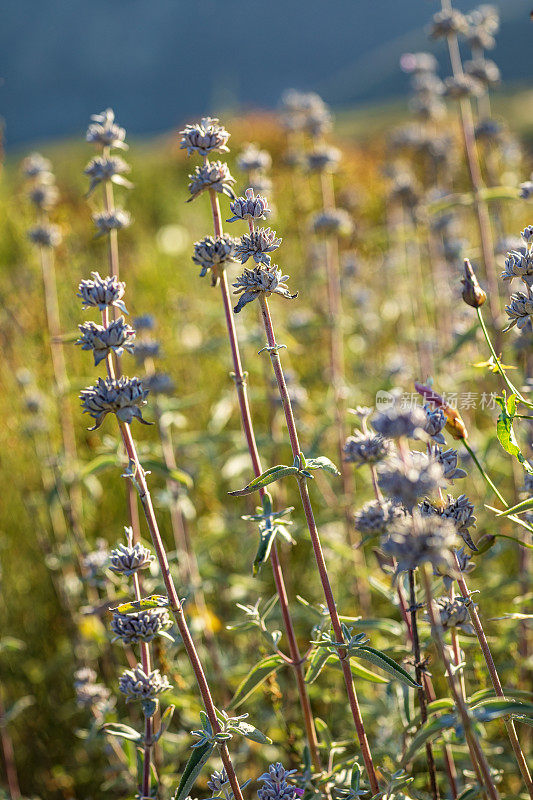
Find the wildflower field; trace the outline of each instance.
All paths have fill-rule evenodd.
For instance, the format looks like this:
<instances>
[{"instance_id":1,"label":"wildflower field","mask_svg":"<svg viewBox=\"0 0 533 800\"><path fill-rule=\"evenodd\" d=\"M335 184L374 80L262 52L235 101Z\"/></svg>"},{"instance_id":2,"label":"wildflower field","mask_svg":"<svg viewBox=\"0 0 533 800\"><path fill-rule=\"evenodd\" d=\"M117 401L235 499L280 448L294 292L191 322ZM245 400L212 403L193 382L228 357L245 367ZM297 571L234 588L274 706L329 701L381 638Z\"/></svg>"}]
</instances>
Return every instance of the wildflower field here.
<instances>
[{"instance_id":1,"label":"wildflower field","mask_svg":"<svg viewBox=\"0 0 533 800\"><path fill-rule=\"evenodd\" d=\"M532 656L533 438L533 241L531 123L512 128L511 98L492 94L500 75L489 57L498 28L497 12L485 5L466 17L446 4L431 22L431 36L448 45L441 64L429 53L406 53L401 60L408 96L401 111L335 116L317 94L286 90L276 111L185 120L181 130L152 141L130 139L120 122L120 109L87 109L88 129L79 139L5 157L0 180L1 464L4 488L0 514L0 554L3 606L0 646L1 797L9 798L198 798L295 800L532 798Z\"/></svg>"}]
</instances>

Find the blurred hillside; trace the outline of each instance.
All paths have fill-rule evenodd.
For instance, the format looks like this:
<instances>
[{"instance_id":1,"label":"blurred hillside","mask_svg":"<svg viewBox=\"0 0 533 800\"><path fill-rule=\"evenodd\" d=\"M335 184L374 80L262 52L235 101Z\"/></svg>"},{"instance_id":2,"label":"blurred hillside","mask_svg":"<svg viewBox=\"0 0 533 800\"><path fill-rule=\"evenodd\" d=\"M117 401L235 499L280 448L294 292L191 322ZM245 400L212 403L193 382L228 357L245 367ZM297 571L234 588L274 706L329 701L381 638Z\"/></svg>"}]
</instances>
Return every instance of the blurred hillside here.
<instances>
[{"instance_id":1,"label":"blurred hillside","mask_svg":"<svg viewBox=\"0 0 533 800\"><path fill-rule=\"evenodd\" d=\"M0 36L0 114L5 120L8 146L81 133L89 112L111 105L120 110L120 118L133 135L169 130L185 119L216 110L274 107L284 88L315 89L339 109L398 96L407 84L398 66L399 55L406 50L428 49L427 21L438 5L424 0L357 0L338 0L330 6L319 0L271 0L267 3L232 0L115 0L94 0L90 3L72 0L7 0L3 8ZM503 20L496 50L490 55L499 63L505 83L528 82L533 76L533 56L529 42L533 27L524 0L507 0L497 3ZM446 74L447 62L437 45L431 45L442 58L442 74ZM462 1L457 6L470 11L478 3Z\"/></svg>"}]
</instances>

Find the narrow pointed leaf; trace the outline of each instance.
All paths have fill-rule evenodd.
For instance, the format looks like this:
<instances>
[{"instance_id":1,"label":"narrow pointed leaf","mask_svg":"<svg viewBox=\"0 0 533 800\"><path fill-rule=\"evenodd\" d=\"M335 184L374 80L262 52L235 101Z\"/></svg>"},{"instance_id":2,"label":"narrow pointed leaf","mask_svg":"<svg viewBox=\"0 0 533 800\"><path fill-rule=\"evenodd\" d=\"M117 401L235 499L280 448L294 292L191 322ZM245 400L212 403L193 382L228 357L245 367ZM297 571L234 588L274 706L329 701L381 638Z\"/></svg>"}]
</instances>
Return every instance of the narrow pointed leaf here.
<instances>
[{"instance_id":1,"label":"narrow pointed leaf","mask_svg":"<svg viewBox=\"0 0 533 800\"><path fill-rule=\"evenodd\" d=\"M279 655L274 654L266 657L256 664L240 684L237 689L233 698L227 707L227 710L233 710L244 702L272 675L285 663Z\"/></svg>"},{"instance_id":2,"label":"narrow pointed leaf","mask_svg":"<svg viewBox=\"0 0 533 800\"><path fill-rule=\"evenodd\" d=\"M239 732L246 738L257 743L264 744L268 744L272 743L272 740L266 736L254 726L244 721L240 721L238 727Z\"/></svg>"},{"instance_id":3,"label":"narrow pointed leaf","mask_svg":"<svg viewBox=\"0 0 533 800\"><path fill-rule=\"evenodd\" d=\"M488 721L510 715L516 716L533 717L533 703L528 703L502 698L492 698L475 705L472 710L477 718L483 721Z\"/></svg>"},{"instance_id":4,"label":"narrow pointed leaf","mask_svg":"<svg viewBox=\"0 0 533 800\"><path fill-rule=\"evenodd\" d=\"M324 456L318 456L320 457L307 459L305 466L305 469L310 470L316 470L321 469L334 475L340 475L340 472L334 463L328 458Z\"/></svg>"},{"instance_id":5,"label":"narrow pointed leaf","mask_svg":"<svg viewBox=\"0 0 533 800\"><path fill-rule=\"evenodd\" d=\"M454 726L456 721L455 716L447 713L446 715L426 721L418 731L409 746L401 762L404 767L428 741L430 741L443 731Z\"/></svg>"},{"instance_id":6,"label":"narrow pointed leaf","mask_svg":"<svg viewBox=\"0 0 533 800\"><path fill-rule=\"evenodd\" d=\"M142 734L131 727L127 725L119 723L106 723L101 726L100 731L113 736L136 742L141 741L142 737Z\"/></svg>"},{"instance_id":7,"label":"narrow pointed leaf","mask_svg":"<svg viewBox=\"0 0 533 800\"><path fill-rule=\"evenodd\" d=\"M158 459L151 459L143 460L143 468L147 470L160 475L168 480L171 480L184 486L189 489L192 488L193 484L192 478L184 471L178 468L168 468L164 462Z\"/></svg>"},{"instance_id":8,"label":"narrow pointed leaf","mask_svg":"<svg viewBox=\"0 0 533 800\"><path fill-rule=\"evenodd\" d=\"M157 595L152 595L137 601L133 601L119 605L115 610L121 613L129 613L150 608L160 608L168 606L168 597Z\"/></svg>"},{"instance_id":9,"label":"narrow pointed leaf","mask_svg":"<svg viewBox=\"0 0 533 800\"><path fill-rule=\"evenodd\" d=\"M502 511L499 511L497 515L500 516L508 516L514 514L521 513L533 509L533 497L525 500L513 506Z\"/></svg>"},{"instance_id":10,"label":"narrow pointed leaf","mask_svg":"<svg viewBox=\"0 0 533 800\"><path fill-rule=\"evenodd\" d=\"M419 685L408 672L391 658L384 653L369 646L365 645L357 649L355 656L369 661L376 666L382 669L389 674L395 679L408 686L417 689Z\"/></svg>"},{"instance_id":11,"label":"narrow pointed leaf","mask_svg":"<svg viewBox=\"0 0 533 800\"><path fill-rule=\"evenodd\" d=\"M189 795L201 771L208 760L214 748L214 744L210 742L205 742L204 744L194 749L189 760L186 765L173 800L185 800Z\"/></svg>"},{"instance_id":12,"label":"narrow pointed leaf","mask_svg":"<svg viewBox=\"0 0 533 800\"><path fill-rule=\"evenodd\" d=\"M264 472L253 480L242 489L229 492L228 494L232 496L244 496L267 486L286 476L298 474L298 470L295 466L277 465Z\"/></svg>"}]
</instances>

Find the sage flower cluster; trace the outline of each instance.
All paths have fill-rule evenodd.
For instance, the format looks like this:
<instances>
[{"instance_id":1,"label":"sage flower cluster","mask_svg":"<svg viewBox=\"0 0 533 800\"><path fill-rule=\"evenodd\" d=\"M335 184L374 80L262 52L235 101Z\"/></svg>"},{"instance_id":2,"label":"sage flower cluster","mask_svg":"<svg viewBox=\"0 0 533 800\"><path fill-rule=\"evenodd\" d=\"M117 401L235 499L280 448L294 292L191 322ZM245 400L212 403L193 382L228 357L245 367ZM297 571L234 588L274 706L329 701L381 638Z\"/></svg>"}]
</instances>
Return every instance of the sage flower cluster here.
<instances>
[{"instance_id":1,"label":"sage flower cluster","mask_svg":"<svg viewBox=\"0 0 533 800\"><path fill-rule=\"evenodd\" d=\"M255 196L253 187L246 189L244 197L238 197L234 202L230 203L230 208L234 216L226 220L228 222L233 222L248 219L266 219L266 216L271 213L267 198L260 195Z\"/></svg>"},{"instance_id":2,"label":"sage flower cluster","mask_svg":"<svg viewBox=\"0 0 533 800\"><path fill-rule=\"evenodd\" d=\"M92 278L82 280L79 285L77 295L82 301L82 309L94 307L101 311L113 306L118 308L124 313L128 313L126 308L122 299L125 292L125 283L118 280L115 276L102 278L97 271L91 273Z\"/></svg>"},{"instance_id":3,"label":"sage flower cluster","mask_svg":"<svg viewBox=\"0 0 533 800\"><path fill-rule=\"evenodd\" d=\"M431 37L436 39L441 38L446 38L450 36L465 35L468 31L468 23L467 19L463 13L456 9L450 9L437 12L433 17L430 33Z\"/></svg>"},{"instance_id":4,"label":"sage flower cluster","mask_svg":"<svg viewBox=\"0 0 533 800\"><path fill-rule=\"evenodd\" d=\"M305 131L313 138L318 138L331 129L332 125L332 116L330 110L319 95L313 92L305 93L290 89L283 93L281 101L281 115L282 123L289 132Z\"/></svg>"},{"instance_id":5,"label":"sage flower cluster","mask_svg":"<svg viewBox=\"0 0 533 800\"><path fill-rule=\"evenodd\" d=\"M384 460L392 451L394 446L392 441L378 434L355 431L353 435L347 438L343 448L343 455L346 462L353 463L357 467L366 464L375 464Z\"/></svg>"},{"instance_id":6,"label":"sage flower cluster","mask_svg":"<svg viewBox=\"0 0 533 800\"><path fill-rule=\"evenodd\" d=\"M187 150L187 155L190 156L195 152L204 157L208 156L212 152L229 152L227 145L230 135L226 129L220 124L218 118L204 117L197 123L190 124L178 133L181 137L180 148Z\"/></svg>"},{"instance_id":7,"label":"sage flower cluster","mask_svg":"<svg viewBox=\"0 0 533 800\"><path fill-rule=\"evenodd\" d=\"M162 693L171 689L171 685L165 675L162 676L158 668L148 672L144 672L142 667L139 663L134 669L126 669L119 680L119 688L126 698L126 702L156 700Z\"/></svg>"},{"instance_id":8,"label":"sage flower cluster","mask_svg":"<svg viewBox=\"0 0 533 800\"><path fill-rule=\"evenodd\" d=\"M351 216L345 209L336 208L322 211L313 216L311 222L311 226L314 233L321 235L349 236L353 230L353 222Z\"/></svg>"},{"instance_id":9,"label":"sage flower cluster","mask_svg":"<svg viewBox=\"0 0 533 800\"><path fill-rule=\"evenodd\" d=\"M226 195L233 199L235 195L233 187L235 180L232 176L226 163L219 161L207 162L201 166L196 166L192 174L189 176L190 180L188 187L191 195L187 202L191 202L204 191L209 190Z\"/></svg>"},{"instance_id":10,"label":"sage flower cluster","mask_svg":"<svg viewBox=\"0 0 533 800\"><path fill-rule=\"evenodd\" d=\"M114 111L109 108L98 114L90 116L92 121L87 130L86 137L87 142L95 144L101 149L120 149L125 150L129 148L125 141L126 131L115 122L115 118Z\"/></svg>"},{"instance_id":11,"label":"sage flower cluster","mask_svg":"<svg viewBox=\"0 0 533 800\"><path fill-rule=\"evenodd\" d=\"M109 108L104 111L91 117L92 121L87 130L86 139L89 143L95 144L100 150L100 155L92 159L85 168L84 173L90 180L87 197L101 184L112 183L128 189L132 188L131 182L125 178L124 174L130 172L130 167L122 158L111 153L113 149L127 150L128 146L125 141L126 131L115 122L115 116L113 110ZM131 215L125 209L112 207L109 201L109 196L106 192L106 205L104 209L93 214L92 218L97 231L97 238L128 227L131 223Z\"/></svg>"},{"instance_id":12,"label":"sage flower cluster","mask_svg":"<svg viewBox=\"0 0 533 800\"><path fill-rule=\"evenodd\" d=\"M102 684L97 682L97 675L95 671L88 667L84 667L77 670L74 674L74 688L77 705L81 708L85 708L90 710L97 716L101 716L109 702L110 696L110 690Z\"/></svg>"},{"instance_id":13,"label":"sage flower cluster","mask_svg":"<svg viewBox=\"0 0 533 800\"><path fill-rule=\"evenodd\" d=\"M262 295L267 297L272 294L276 294L289 299L295 299L298 294L291 294L285 281L288 279L289 275L283 275L281 270L275 265L268 264L267 266L260 265L250 269L245 268L241 276L238 277L233 285L235 287L234 294L240 294L239 300L237 304L234 308L234 313L239 313L246 304L251 302Z\"/></svg>"},{"instance_id":14,"label":"sage flower cluster","mask_svg":"<svg viewBox=\"0 0 533 800\"><path fill-rule=\"evenodd\" d=\"M266 150L261 150L253 143L245 146L244 150L240 153L237 159L237 166L245 175L245 185L251 190L259 195L270 193L272 188L272 183L267 174L272 164L272 159L270 155Z\"/></svg>"},{"instance_id":15,"label":"sage flower cluster","mask_svg":"<svg viewBox=\"0 0 533 800\"><path fill-rule=\"evenodd\" d=\"M84 170L84 174L90 178L90 185L86 196L90 196L96 187L101 183L106 181L110 181L125 188L132 188L133 184L123 176L130 171L130 167L125 160L118 156L97 156L90 161Z\"/></svg>"},{"instance_id":16,"label":"sage flower cluster","mask_svg":"<svg viewBox=\"0 0 533 800\"><path fill-rule=\"evenodd\" d=\"M288 780L297 770L286 770L280 762L269 766L268 772L263 773L257 780L263 782L263 786L257 791L258 800L294 800L301 795L294 785L290 784Z\"/></svg>"},{"instance_id":17,"label":"sage flower cluster","mask_svg":"<svg viewBox=\"0 0 533 800\"><path fill-rule=\"evenodd\" d=\"M236 260L236 249L238 240L226 234L220 236L207 236L195 243L192 257L192 261L201 267L200 277L204 277L211 270L211 282L212 286L217 286L220 275L220 269L224 269L227 264Z\"/></svg>"},{"instance_id":18,"label":"sage flower cluster","mask_svg":"<svg viewBox=\"0 0 533 800\"><path fill-rule=\"evenodd\" d=\"M155 557L148 548L144 547L140 541L133 544L133 531L131 527L125 527L125 531L127 542L126 544L121 543L109 553L109 568L118 575L123 575L129 578L140 570L149 568Z\"/></svg>"},{"instance_id":19,"label":"sage flower cluster","mask_svg":"<svg viewBox=\"0 0 533 800\"><path fill-rule=\"evenodd\" d=\"M462 538L466 545L473 551L477 550L470 533L470 529L476 526L476 518L474 514L474 506L466 495L462 494L455 500L452 495L448 494L445 503L433 503L426 499L419 506L420 513L424 516L438 516L444 519L450 520L454 525L458 535Z\"/></svg>"},{"instance_id":20,"label":"sage flower cluster","mask_svg":"<svg viewBox=\"0 0 533 800\"><path fill-rule=\"evenodd\" d=\"M527 292L518 291L511 295L509 304L505 308L508 319L508 323L504 330L506 332L515 326L519 329L531 330L532 324L531 320L533 313L533 301L531 297L531 288L533 284L533 226L529 225L522 230L521 235L523 245L508 252L505 261L505 268L500 277L506 282L510 282L517 278L521 279L527 288Z\"/></svg>"},{"instance_id":21,"label":"sage flower cluster","mask_svg":"<svg viewBox=\"0 0 533 800\"><path fill-rule=\"evenodd\" d=\"M114 413L119 421L129 424L135 418L144 424L149 424L142 418L141 407L145 405L148 392L139 378L120 377L119 379L99 378L96 384L81 391L80 396L83 412L88 414L95 420L95 424L90 430L97 430L102 424L107 414Z\"/></svg>"},{"instance_id":22,"label":"sage flower cluster","mask_svg":"<svg viewBox=\"0 0 533 800\"><path fill-rule=\"evenodd\" d=\"M439 119L445 114L445 107L441 100L444 88L443 83L437 75L438 64L434 56L429 53L423 52L419 53L406 53L402 55L400 62L403 71L411 75L410 85L412 96L409 102L410 111L417 117L423 121ZM417 138L423 135L421 131L417 126L416 131Z\"/></svg>"},{"instance_id":23,"label":"sage flower cluster","mask_svg":"<svg viewBox=\"0 0 533 800\"><path fill-rule=\"evenodd\" d=\"M387 534L382 538L381 547L384 553L394 558L397 563L396 574L406 571L414 570L423 563L429 563L435 569L453 569L452 549L456 541L456 532L454 526L449 520L438 517L424 517L416 510L411 514L398 519L388 527Z\"/></svg>"},{"instance_id":24,"label":"sage flower cluster","mask_svg":"<svg viewBox=\"0 0 533 800\"><path fill-rule=\"evenodd\" d=\"M393 501L404 505L408 510L412 510L420 498L428 494L433 494L446 485L442 466L434 458L420 457L425 454L409 452L404 459L396 455L391 456L385 463L378 468L378 483L383 492L390 497Z\"/></svg>"},{"instance_id":25,"label":"sage flower cluster","mask_svg":"<svg viewBox=\"0 0 533 800\"><path fill-rule=\"evenodd\" d=\"M459 597L452 598L446 597L441 597L436 600L440 622L443 629L448 630L456 628L469 635L474 635L474 630L471 624L468 609L463 599Z\"/></svg>"},{"instance_id":26,"label":"sage flower cluster","mask_svg":"<svg viewBox=\"0 0 533 800\"><path fill-rule=\"evenodd\" d=\"M168 613L165 609L152 608L137 612L127 613L122 613L115 610L111 623L111 629L115 636L114 642L119 639L126 645L136 644L142 642L149 643L158 635L170 628L172 623Z\"/></svg>"},{"instance_id":27,"label":"sage flower cluster","mask_svg":"<svg viewBox=\"0 0 533 800\"><path fill-rule=\"evenodd\" d=\"M113 351L118 357L125 351L133 353L134 349L135 330L125 322L124 316L120 316L116 320L112 320L107 326L101 325L92 321L88 321L78 326L82 336L75 342L84 350L93 350L95 367Z\"/></svg>"},{"instance_id":28,"label":"sage flower cluster","mask_svg":"<svg viewBox=\"0 0 533 800\"><path fill-rule=\"evenodd\" d=\"M406 511L402 506L389 500L372 500L363 505L354 515L354 521L355 529L364 536L380 535L386 533L390 525L396 520L405 516Z\"/></svg>"},{"instance_id":29,"label":"sage flower cluster","mask_svg":"<svg viewBox=\"0 0 533 800\"><path fill-rule=\"evenodd\" d=\"M403 437L414 438L423 431L428 423L428 415L422 408L415 406L412 408L404 408L397 404L393 404L392 406L384 411L377 414L372 421L372 425L375 430L384 437L391 439L398 439Z\"/></svg>"}]
</instances>

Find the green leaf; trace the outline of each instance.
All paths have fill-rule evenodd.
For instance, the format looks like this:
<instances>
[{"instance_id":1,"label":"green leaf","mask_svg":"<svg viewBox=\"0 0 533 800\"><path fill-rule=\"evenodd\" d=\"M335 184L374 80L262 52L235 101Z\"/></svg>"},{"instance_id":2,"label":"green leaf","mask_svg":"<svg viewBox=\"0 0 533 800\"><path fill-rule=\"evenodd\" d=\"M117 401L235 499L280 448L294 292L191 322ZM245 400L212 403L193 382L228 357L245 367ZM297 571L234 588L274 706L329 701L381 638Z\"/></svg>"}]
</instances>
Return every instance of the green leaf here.
<instances>
[{"instance_id":1,"label":"green leaf","mask_svg":"<svg viewBox=\"0 0 533 800\"><path fill-rule=\"evenodd\" d=\"M253 667L247 675L241 682L238 687L233 698L227 707L227 710L232 710L236 708L248 699L253 692L257 689L273 674L285 663L279 655L274 654L266 657Z\"/></svg>"},{"instance_id":2,"label":"green leaf","mask_svg":"<svg viewBox=\"0 0 533 800\"><path fill-rule=\"evenodd\" d=\"M241 720L236 729L246 738L257 743L264 744L269 744L273 741L251 724Z\"/></svg>"},{"instance_id":3,"label":"green leaf","mask_svg":"<svg viewBox=\"0 0 533 800\"><path fill-rule=\"evenodd\" d=\"M260 530L260 538L258 548L252 566L252 573L254 577L257 575L265 561L269 558L272 546L278 532L278 526L273 525Z\"/></svg>"},{"instance_id":4,"label":"green leaf","mask_svg":"<svg viewBox=\"0 0 533 800\"><path fill-rule=\"evenodd\" d=\"M185 800L189 795L199 774L208 760L214 748L214 743L206 742L204 744L194 748L190 758L186 765L179 784L175 794L173 800Z\"/></svg>"},{"instance_id":5,"label":"green leaf","mask_svg":"<svg viewBox=\"0 0 533 800\"><path fill-rule=\"evenodd\" d=\"M333 662L331 661L337 657L329 653L325 647L317 647L312 653L309 662L308 668L305 677L305 682L311 684L317 679L327 662Z\"/></svg>"},{"instance_id":6,"label":"green leaf","mask_svg":"<svg viewBox=\"0 0 533 800\"><path fill-rule=\"evenodd\" d=\"M310 470L316 470L321 469L334 475L340 475L341 473L332 461L328 458L324 456L320 456L315 458L306 459L305 469Z\"/></svg>"},{"instance_id":7,"label":"green leaf","mask_svg":"<svg viewBox=\"0 0 533 800\"><path fill-rule=\"evenodd\" d=\"M165 710L161 716L160 724L159 729L157 733L152 739L156 742L165 734L169 727L171 723L175 709L175 705L170 704Z\"/></svg>"},{"instance_id":8,"label":"green leaf","mask_svg":"<svg viewBox=\"0 0 533 800\"><path fill-rule=\"evenodd\" d=\"M80 474L82 479L90 475L95 475L110 469L117 467L117 459L116 454L102 454L93 459L82 467Z\"/></svg>"},{"instance_id":9,"label":"green leaf","mask_svg":"<svg viewBox=\"0 0 533 800\"><path fill-rule=\"evenodd\" d=\"M472 709L476 717L482 721L488 721L507 716L514 715L529 717L533 717L533 703L524 703L516 700L512 700L504 698L493 698L481 702L475 705Z\"/></svg>"},{"instance_id":10,"label":"green leaf","mask_svg":"<svg viewBox=\"0 0 533 800\"><path fill-rule=\"evenodd\" d=\"M158 474L169 480L173 481L182 485L189 489L193 487L193 482L191 476L181 469L167 467L165 463L158 459L151 458L149 459L143 460L143 468L148 471Z\"/></svg>"},{"instance_id":11,"label":"green leaf","mask_svg":"<svg viewBox=\"0 0 533 800\"><path fill-rule=\"evenodd\" d=\"M271 484L284 477L291 475L297 475L299 471L296 466L278 465L267 470L255 478L242 489L229 492L228 494L232 496L243 496L254 492Z\"/></svg>"},{"instance_id":12,"label":"green leaf","mask_svg":"<svg viewBox=\"0 0 533 800\"><path fill-rule=\"evenodd\" d=\"M469 698L469 703L472 705L479 703L484 700L493 699L497 699L493 688L488 689L483 689L476 692ZM524 690L514 689L504 689L505 699L522 699L533 700L533 692Z\"/></svg>"},{"instance_id":13,"label":"green leaf","mask_svg":"<svg viewBox=\"0 0 533 800\"><path fill-rule=\"evenodd\" d=\"M497 516L508 516L512 514L518 514L529 510L533 508L533 497L525 500L513 506L502 511L498 511Z\"/></svg>"},{"instance_id":14,"label":"green leaf","mask_svg":"<svg viewBox=\"0 0 533 800\"><path fill-rule=\"evenodd\" d=\"M338 657L335 653L328 653L327 649L323 647L319 647L313 653L309 662L309 666L305 678L306 683L312 683L315 681L326 664L338 670L342 670L342 666ZM384 684L389 683L386 679L368 670L364 667L351 659L350 662L350 668L353 677L368 681L373 683Z\"/></svg>"},{"instance_id":15,"label":"green leaf","mask_svg":"<svg viewBox=\"0 0 533 800\"><path fill-rule=\"evenodd\" d=\"M455 716L447 713L446 715L428 720L423 724L414 737L407 750L401 762L403 767L411 760L421 747L434 738L441 732L454 726L456 722Z\"/></svg>"},{"instance_id":16,"label":"green leaf","mask_svg":"<svg viewBox=\"0 0 533 800\"><path fill-rule=\"evenodd\" d=\"M115 610L125 614L145 609L168 607L169 603L167 596L152 595L137 601L133 601L119 605Z\"/></svg>"},{"instance_id":17,"label":"green leaf","mask_svg":"<svg viewBox=\"0 0 533 800\"><path fill-rule=\"evenodd\" d=\"M104 723L99 730L106 734L136 742L142 741L142 734L129 726L124 724L110 722L112 723Z\"/></svg>"},{"instance_id":18,"label":"green leaf","mask_svg":"<svg viewBox=\"0 0 533 800\"><path fill-rule=\"evenodd\" d=\"M483 791L479 786L474 786L465 789L458 795L457 800L477 800L477 798L481 798L483 795Z\"/></svg>"},{"instance_id":19,"label":"green leaf","mask_svg":"<svg viewBox=\"0 0 533 800\"><path fill-rule=\"evenodd\" d=\"M1 726L4 727L19 716L23 711L35 703L35 698L30 695L18 698L5 713L0 721Z\"/></svg>"},{"instance_id":20,"label":"green leaf","mask_svg":"<svg viewBox=\"0 0 533 800\"><path fill-rule=\"evenodd\" d=\"M497 437L504 450L517 458L527 472L533 474L533 469L526 460L519 447L516 438L513 427L513 423L516 412L516 395L512 394L507 398L504 391L502 397L495 397L502 410L497 421Z\"/></svg>"},{"instance_id":21,"label":"green leaf","mask_svg":"<svg viewBox=\"0 0 533 800\"><path fill-rule=\"evenodd\" d=\"M362 658L369 661L376 666L382 669L389 674L395 679L408 686L416 689L420 686L405 669L399 665L392 659L384 653L370 646L365 645L357 648L354 654L357 658Z\"/></svg>"}]
</instances>

